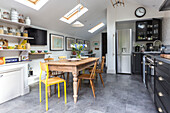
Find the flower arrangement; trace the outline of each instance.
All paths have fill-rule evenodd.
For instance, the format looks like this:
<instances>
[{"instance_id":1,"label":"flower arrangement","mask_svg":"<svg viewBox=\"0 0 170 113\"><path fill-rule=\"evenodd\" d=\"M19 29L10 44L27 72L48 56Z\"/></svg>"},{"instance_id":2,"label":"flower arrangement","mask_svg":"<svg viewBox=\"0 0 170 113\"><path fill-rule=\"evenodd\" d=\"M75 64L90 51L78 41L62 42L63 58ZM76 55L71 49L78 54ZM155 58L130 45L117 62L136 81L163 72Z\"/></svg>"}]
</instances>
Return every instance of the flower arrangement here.
<instances>
[{"instance_id":1,"label":"flower arrangement","mask_svg":"<svg viewBox=\"0 0 170 113\"><path fill-rule=\"evenodd\" d=\"M87 46L86 44L82 44L74 43L75 44L71 44L72 51L75 51L77 55L77 58L81 58L81 51L84 51Z\"/></svg>"}]
</instances>

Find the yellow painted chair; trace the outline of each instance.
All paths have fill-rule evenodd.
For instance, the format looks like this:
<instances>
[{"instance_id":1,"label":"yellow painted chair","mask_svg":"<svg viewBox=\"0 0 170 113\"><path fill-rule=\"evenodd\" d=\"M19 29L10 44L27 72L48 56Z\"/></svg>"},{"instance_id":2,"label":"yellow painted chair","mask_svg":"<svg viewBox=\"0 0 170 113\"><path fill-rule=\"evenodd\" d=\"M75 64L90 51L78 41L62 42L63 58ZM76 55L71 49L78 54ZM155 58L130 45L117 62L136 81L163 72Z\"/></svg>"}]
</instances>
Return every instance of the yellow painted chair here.
<instances>
[{"instance_id":1,"label":"yellow painted chair","mask_svg":"<svg viewBox=\"0 0 170 113\"><path fill-rule=\"evenodd\" d=\"M58 76L63 76L64 80L65 78L64 73L60 73L57 71L58 72L54 71L49 71L49 77L53 76L57 77ZM44 61L47 62L54 61L54 58L45 58ZM51 98L51 87L48 87L49 98L50 96ZM56 84L54 87L54 91L56 94Z\"/></svg>"},{"instance_id":2,"label":"yellow painted chair","mask_svg":"<svg viewBox=\"0 0 170 113\"><path fill-rule=\"evenodd\" d=\"M48 111L48 87L52 85L58 84L58 94L58 98L60 98L60 84L59 86L60 83L64 83L64 89L65 101L65 105L67 103L66 90L66 81L64 79L57 77L49 78L49 71L48 64L46 63L41 63L40 61L40 67L41 71L39 79L39 90L40 102L40 104L42 100L41 99L41 82L45 84L45 91L46 105L46 111ZM46 79L42 80L41 81L42 71L46 71L47 74Z\"/></svg>"}]
</instances>

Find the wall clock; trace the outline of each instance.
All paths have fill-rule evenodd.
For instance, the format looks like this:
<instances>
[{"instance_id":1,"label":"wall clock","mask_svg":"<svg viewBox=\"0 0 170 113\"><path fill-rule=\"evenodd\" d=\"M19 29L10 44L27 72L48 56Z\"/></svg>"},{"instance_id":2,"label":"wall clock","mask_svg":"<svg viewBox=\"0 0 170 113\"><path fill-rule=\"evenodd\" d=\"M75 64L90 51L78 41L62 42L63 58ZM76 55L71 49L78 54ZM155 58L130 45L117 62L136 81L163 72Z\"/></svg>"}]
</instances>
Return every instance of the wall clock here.
<instances>
[{"instance_id":1,"label":"wall clock","mask_svg":"<svg viewBox=\"0 0 170 113\"><path fill-rule=\"evenodd\" d=\"M146 9L144 7L140 7L136 9L135 12L136 17L140 18L144 16L146 13Z\"/></svg>"}]
</instances>

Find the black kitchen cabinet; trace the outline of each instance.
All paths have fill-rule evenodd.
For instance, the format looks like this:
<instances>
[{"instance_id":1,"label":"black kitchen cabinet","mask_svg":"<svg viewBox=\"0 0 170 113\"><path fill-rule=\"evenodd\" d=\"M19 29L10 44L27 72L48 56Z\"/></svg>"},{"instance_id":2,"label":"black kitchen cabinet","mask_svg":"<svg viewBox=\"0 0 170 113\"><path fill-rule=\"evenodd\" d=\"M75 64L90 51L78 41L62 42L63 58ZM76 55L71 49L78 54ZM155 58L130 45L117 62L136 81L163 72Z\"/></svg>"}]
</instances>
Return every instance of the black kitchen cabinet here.
<instances>
[{"instance_id":1,"label":"black kitchen cabinet","mask_svg":"<svg viewBox=\"0 0 170 113\"><path fill-rule=\"evenodd\" d=\"M142 55L143 57L142 53L133 53L132 56L132 73L135 74L142 74L142 62L141 64L142 60Z\"/></svg>"},{"instance_id":2,"label":"black kitchen cabinet","mask_svg":"<svg viewBox=\"0 0 170 113\"><path fill-rule=\"evenodd\" d=\"M162 23L161 19L152 19L150 20L136 21L136 41L150 41L161 40L162 36L161 27L162 29Z\"/></svg>"},{"instance_id":3,"label":"black kitchen cabinet","mask_svg":"<svg viewBox=\"0 0 170 113\"><path fill-rule=\"evenodd\" d=\"M170 64L168 64L168 63L157 60L156 61L157 65L155 67L155 87L154 91L155 89L154 93L155 97L155 102L158 112L166 113L170 113L170 106L169 108L170 104Z\"/></svg>"}]
</instances>

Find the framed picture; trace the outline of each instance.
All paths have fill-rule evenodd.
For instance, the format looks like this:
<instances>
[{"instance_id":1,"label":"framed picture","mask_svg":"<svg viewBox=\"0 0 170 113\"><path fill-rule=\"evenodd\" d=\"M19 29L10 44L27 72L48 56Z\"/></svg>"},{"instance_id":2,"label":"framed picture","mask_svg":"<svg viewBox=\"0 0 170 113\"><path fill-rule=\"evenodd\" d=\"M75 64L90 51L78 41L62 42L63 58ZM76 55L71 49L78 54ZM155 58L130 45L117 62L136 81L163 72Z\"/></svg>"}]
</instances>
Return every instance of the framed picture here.
<instances>
[{"instance_id":1,"label":"framed picture","mask_svg":"<svg viewBox=\"0 0 170 113\"><path fill-rule=\"evenodd\" d=\"M76 39L76 43L80 44L84 44L84 40L78 39Z\"/></svg>"},{"instance_id":2,"label":"framed picture","mask_svg":"<svg viewBox=\"0 0 170 113\"><path fill-rule=\"evenodd\" d=\"M71 51L72 50L71 45L72 44L76 42L75 38L67 37L66 36L66 41L65 46L66 44L66 49L67 51Z\"/></svg>"},{"instance_id":3,"label":"framed picture","mask_svg":"<svg viewBox=\"0 0 170 113\"><path fill-rule=\"evenodd\" d=\"M90 50L90 41L85 40L84 43L85 45L86 43L87 47L85 50L88 51Z\"/></svg>"},{"instance_id":4,"label":"framed picture","mask_svg":"<svg viewBox=\"0 0 170 113\"><path fill-rule=\"evenodd\" d=\"M63 35L53 34L50 33L50 50L53 51L63 51L64 49L64 36Z\"/></svg>"},{"instance_id":5,"label":"framed picture","mask_svg":"<svg viewBox=\"0 0 170 113\"><path fill-rule=\"evenodd\" d=\"M93 41L93 46L98 48L100 46L100 42L98 41Z\"/></svg>"}]
</instances>

